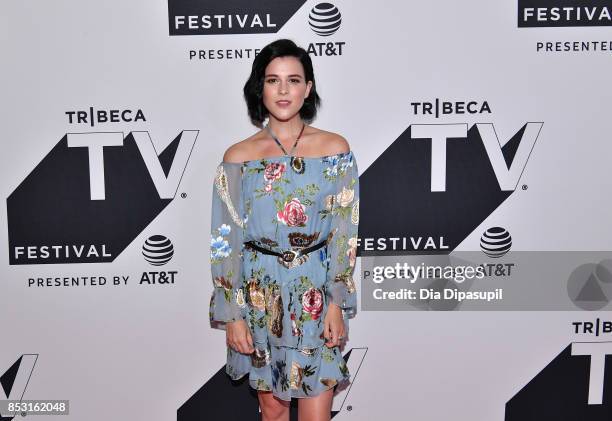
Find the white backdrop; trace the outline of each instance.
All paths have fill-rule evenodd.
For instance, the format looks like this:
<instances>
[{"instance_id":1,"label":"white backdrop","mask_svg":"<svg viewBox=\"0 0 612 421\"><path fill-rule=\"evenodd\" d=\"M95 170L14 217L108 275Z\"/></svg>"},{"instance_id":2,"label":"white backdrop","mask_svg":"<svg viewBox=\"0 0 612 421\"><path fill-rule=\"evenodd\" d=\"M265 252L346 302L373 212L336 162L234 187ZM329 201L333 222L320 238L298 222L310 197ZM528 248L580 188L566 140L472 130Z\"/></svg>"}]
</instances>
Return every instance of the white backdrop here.
<instances>
[{"instance_id":1,"label":"white backdrop","mask_svg":"<svg viewBox=\"0 0 612 421\"><path fill-rule=\"evenodd\" d=\"M70 420L130 419L169 420L225 363L225 334L208 326L208 302L212 288L208 258L211 186L216 166L227 146L254 133L241 93L253 59L189 59L189 50L244 50L260 48L276 38L290 38L302 46L323 42L342 43L342 55L312 56L322 107L314 126L345 135L356 155L362 174L412 124L493 123L501 142L507 142L527 121L544 124L516 190L462 241L459 248L477 249L481 234L490 226L504 226L512 235L514 250L611 250L610 195L611 118L610 51L538 52L538 41L612 41L610 27L517 28L517 0L456 2L446 0L423 2L386 1L380 4L339 0L333 3L343 15L338 31L326 38L312 32L307 17L317 2L307 0L276 33L169 36L168 1L4 1L0 15L3 95L0 103L2 119L1 190L7 199L67 133L118 132L148 132L158 154L184 130L199 131L173 200L145 223L112 262L91 262L10 264L9 227L18 223L2 208L1 252L3 256L0 319L4 327L0 350L0 377L24 354L38 355L33 371L18 372L17 379L29 378L26 386L2 384L11 399L70 399ZM573 341L611 342L612 334L576 334L572 321L612 320L609 311L505 312L360 311L353 321L345 353L354 348L348 363L354 378L350 390L335 401L336 420L386 419L504 421L506 403ZM413 102L432 102L436 100L487 102L492 112L435 116L414 112ZM164 235L172 241L175 255L164 267L151 266L142 257L142 245L151 235ZM140 109L146 120L78 123L69 119L70 111L89 111L130 110L131 120ZM103 276L110 281L100 286L28 286L28 278ZM177 271L173 284L139 284L143 272ZM51 193L51 200L38 200L33 192L27 207L51 213L65 197ZM609 415L612 391L604 389L603 403L587 419L598 420ZM130 276L127 285L112 285L112 276ZM117 222L105 230L120 233L126 227ZM105 168L107 176L121 173L122 167ZM133 222L128 211L115 220ZM31 218L20 225L36 226ZM71 220L60 220L69 231Z\"/></svg>"}]
</instances>

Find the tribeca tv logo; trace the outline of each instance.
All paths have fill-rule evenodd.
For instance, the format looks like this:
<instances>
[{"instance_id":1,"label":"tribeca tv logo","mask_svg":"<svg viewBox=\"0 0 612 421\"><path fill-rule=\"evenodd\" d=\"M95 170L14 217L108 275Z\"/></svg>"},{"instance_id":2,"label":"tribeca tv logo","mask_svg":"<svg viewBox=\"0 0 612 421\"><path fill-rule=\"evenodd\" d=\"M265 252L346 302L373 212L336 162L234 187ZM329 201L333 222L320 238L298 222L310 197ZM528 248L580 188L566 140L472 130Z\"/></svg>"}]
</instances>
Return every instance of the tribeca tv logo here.
<instances>
[{"instance_id":1,"label":"tribeca tv logo","mask_svg":"<svg viewBox=\"0 0 612 421\"><path fill-rule=\"evenodd\" d=\"M223 0L211 0L207 1L195 0L168 0L169 35L200 35L277 33L305 2L305 0L260 0L256 2L249 0L239 0L230 2Z\"/></svg>"},{"instance_id":2,"label":"tribeca tv logo","mask_svg":"<svg viewBox=\"0 0 612 421\"><path fill-rule=\"evenodd\" d=\"M196 140L199 131L183 130L158 156L148 132L132 132L126 137L120 132L67 133L7 199L9 264L87 263L113 261L174 198Z\"/></svg>"},{"instance_id":3,"label":"tribeca tv logo","mask_svg":"<svg viewBox=\"0 0 612 421\"><path fill-rule=\"evenodd\" d=\"M545 420L566 421L586 420L591 421L610 421L612 413L612 342L574 342L568 346L507 402L505 410L505 421Z\"/></svg>"},{"instance_id":4,"label":"tribeca tv logo","mask_svg":"<svg viewBox=\"0 0 612 421\"><path fill-rule=\"evenodd\" d=\"M518 0L518 27L568 27L591 26L612 26L612 16L610 8L610 1L602 0L583 0L579 1L565 0Z\"/></svg>"},{"instance_id":5,"label":"tribeca tv logo","mask_svg":"<svg viewBox=\"0 0 612 421\"><path fill-rule=\"evenodd\" d=\"M493 124L479 122L468 129L468 124L411 124L360 176L361 201L358 254L362 256L418 254L447 254L453 250L515 191L542 128L543 122L528 122L512 135L499 138Z\"/></svg>"}]
</instances>

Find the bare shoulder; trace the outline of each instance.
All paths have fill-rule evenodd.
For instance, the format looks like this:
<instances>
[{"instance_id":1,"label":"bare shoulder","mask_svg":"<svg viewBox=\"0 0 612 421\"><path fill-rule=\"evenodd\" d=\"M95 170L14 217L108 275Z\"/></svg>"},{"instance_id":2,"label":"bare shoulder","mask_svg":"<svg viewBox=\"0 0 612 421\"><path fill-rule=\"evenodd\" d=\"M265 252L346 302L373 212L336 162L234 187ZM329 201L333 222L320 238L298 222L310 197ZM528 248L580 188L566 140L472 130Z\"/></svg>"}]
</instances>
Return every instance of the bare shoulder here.
<instances>
[{"instance_id":1,"label":"bare shoulder","mask_svg":"<svg viewBox=\"0 0 612 421\"><path fill-rule=\"evenodd\" d=\"M339 134L331 132L327 132L326 138L326 142L331 150L327 154L336 154L349 152L350 146L348 142L344 137Z\"/></svg>"},{"instance_id":2,"label":"bare shoulder","mask_svg":"<svg viewBox=\"0 0 612 421\"><path fill-rule=\"evenodd\" d=\"M257 135L253 135L243 140L237 142L231 145L225 152L223 157L223 161L233 163L240 163L248 160L253 154L253 140Z\"/></svg>"},{"instance_id":3,"label":"bare shoulder","mask_svg":"<svg viewBox=\"0 0 612 421\"><path fill-rule=\"evenodd\" d=\"M337 133L332 132L319 129L316 129L316 132L312 133L317 137L317 142L320 146L321 150L323 150L325 155L331 155L349 152L350 150L350 146L347 140L341 135Z\"/></svg>"}]
</instances>

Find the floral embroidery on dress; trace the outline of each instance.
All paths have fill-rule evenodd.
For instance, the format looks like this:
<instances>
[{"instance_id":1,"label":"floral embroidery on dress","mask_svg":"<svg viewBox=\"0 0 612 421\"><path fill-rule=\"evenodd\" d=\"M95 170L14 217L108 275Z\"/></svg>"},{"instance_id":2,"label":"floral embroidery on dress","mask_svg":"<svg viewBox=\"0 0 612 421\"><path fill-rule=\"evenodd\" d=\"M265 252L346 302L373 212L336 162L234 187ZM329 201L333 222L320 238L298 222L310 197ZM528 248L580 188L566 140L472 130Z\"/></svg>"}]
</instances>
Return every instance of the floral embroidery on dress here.
<instances>
[{"instance_id":1,"label":"floral embroidery on dress","mask_svg":"<svg viewBox=\"0 0 612 421\"><path fill-rule=\"evenodd\" d=\"M288 235L289 242L292 247L307 247L313 244L318 239L320 232L318 231L310 235L304 233L298 232L290 232Z\"/></svg>"},{"instance_id":2,"label":"floral embroidery on dress","mask_svg":"<svg viewBox=\"0 0 612 421\"><path fill-rule=\"evenodd\" d=\"M261 237L259 240L259 242L270 247L276 247L278 246L278 242L274 240L265 237Z\"/></svg>"},{"instance_id":3,"label":"floral embroidery on dress","mask_svg":"<svg viewBox=\"0 0 612 421\"><path fill-rule=\"evenodd\" d=\"M300 227L304 226L308 220L305 207L298 198L293 198L284 204L282 210L277 212L277 220L283 223L288 226L293 227L300 226Z\"/></svg>"},{"instance_id":4,"label":"floral embroidery on dress","mask_svg":"<svg viewBox=\"0 0 612 421\"><path fill-rule=\"evenodd\" d=\"M324 162L331 164L331 165L324 169L324 174L326 179L333 181L339 176L344 176L349 168L353 167L353 156L350 152L349 154L339 154L324 158Z\"/></svg>"},{"instance_id":5,"label":"floral embroidery on dress","mask_svg":"<svg viewBox=\"0 0 612 421\"><path fill-rule=\"evenodd\" d=\"M265 366L271 362L270 349L260 349L256 346L254 351L251 355L251 364L256 368L260 368Z\"/></svg>"},{"instance_id":6,"label":"floral embroidery on dress","mask_svg":"<svg viewBox=\"0 0 612 421\"><path fill-rule=\"evenodd\" d=\"M211 233L211 268L214 290L210 303L209 318L214 321L228 322L241 319L245 321L252 335L255 351L248 356L228 348L226 371L233 380L248 374L250 387L271 392L280 399L314 396L349 379L350 374L338 347L325 347L324 323L330 303L340 306L345 323L356 313L356 290L353 274L357 257L359 210L359 191L357 166L351 151L320 158L289 157L285 156L244 162L234 165L224 162L215 179ZM248 240L272 251L300 250L326 241L319 249L285 262L278 257L244 245Z\"/></svg>"},{"instance_id":7,"label":"floral embroidery on dress","mask_svg":"<svg viewBox=\"0 0 612 421\"><path fill-rule=\"evenodd\" d=\"M241 288L239 288L236 292L236 301L237 305L241 307L245 307L246 306L246 302L244 298L244 290Z\"/></svg>"},{"instance_id":8,"label":"floral embroidery on dress","mask_svg":"<svg viewBox=\"0 0 612 421\"><path fill-rule=\"evenodd\" d=\"M356 200L353 204L351 211L351 223L354 225L358 225L359 221L359 200Z\"/></svg>"},{"instance_id":9,"label":"floral embroidery on dress","mask_svg":"<svg viewBox=\"0 0 612 421\"><path fill-rule=\"evenodd\" d=\"M323 308L323 297L321 292L319 289L312 287L305 292L302 296L302 307L305 312L309 314L312 320L316 320L318 319Z\"/></svg>"},{"instance_id":10,"label":"floral embroidery on dress","mask_svg":"<svg viewBox=\"0 0 612 421\"><path fill-rule=\"evenodd\" d=\"M292 362L292 363L290 379L290 387L293 389L299 389L302 385L303 368L295 361Z\"/></svg>"},{"instance_id":11,"label":"floral embroidery on dress","mask_svg":"<svg viewBox=\"0 0 612 421\"><path fill-rule=\"evenodd\" d=\"M276 162L271 162L273 163L269 163L265 166L264 173L264 180L269 183L271 183L281 178L285 171L285 164L280 163Z\"/></svg>"},{"instance_id":12,"label":"floral embroidery on dress","mask_svg":"<svg viewBox=\"0 0 612 421\"><path fill-rule=\"evenodd\" d=\"M242 220L239 216L235 209L230 196L228 187L227 176L224 169L222 165L218 165L215 180L215 186L221 200L225 203L234 223L240 227L244 225Z\"/></svg>"},{"instance_id":13,"label":"floral embroidery on dress","mask_svg":"<svg viewBox=\"0 0 612 421\"><path fill-rule=\"evenodd\" d=\"M338 382L334 379L330 378L322 378L321 377L320 382L328 388L330 388L336 385L337 383Z\"/></svg>"},{"instance_id":14,"label":"floral embroidery on dress","mask_svg":"<svg viewBox=\"0 0 612 421\"><path fill-rule=\"evenodd\" d=\"M341 283L345 285L349 293L353 293L356 291L354 282L350 273L346 272L337 274L334 280L336 282L337 282Z\"/></svg>"},{"instance_id":15,"label":"floral embroidery on dress","mask_svg":"<svg viewBox=\"0 0 612 421\"><path fill-rule=\"evenodd\" d=\"M269 323L269 329L271 333L277 337L281 337L283 330L283 318L284 312L282 299L278 285L272 283L267 290L268 296L266 299L266 311L270 314Z\"/></svg>"},{"instance_id":16,"label":"floral embroidery on dress","mask_svg":"<svg viewBox=\"0 0 612 421\"><path fill-rule=\"evenodd\" d=\"M257 379L256 384L256 388L257 390L266 391L270 391L272 390L271 386L266 383L264 379Z\"/></svg>"},{"instance_id":17,"label":"floral embroidery on dress","mask_svg":"<svg viewBox=\"0 0 612 421\"><path fill-rule=\"evenodd\" d=\"M311 198L315 196L319 190L319 187L313 183L301 187L297 187L282 199L274 199L276 210L276 223L280 222L289 227L304 227L309 218L306 208L316 203Z\"/></svg>"},{"instance_id":18,"label":"floral embroidery on dress","mask_svg":"<svg viewBox=\"0 0 612 421\"><path fill-rule=\"evenodd\" d=\"M277 360L272 368L272 375L273 387L276 388L280 385L281 390L286 391L289 387L289 380L286 371L286 362L282 360Z\"/></svg>"},{"instance_id":19,"label":"floral embroidery on dress","mask_svg":"<svg viewBox=\"0 0 612 421\"><path fill-rule=\"evenodd\" d=\"M211 263L214 264L230 256L232 250L229 242L226 237L231 231L231 227L226 224L222 224L216 231L220 234L216 237L211 237Z\"/></svg>"},{"instance_id":20,"label":"floral embroidery on dress","mask_svg":"<svg viewBox=\"0 0 612 421\"><path fill-rule=\"evenodd\" d=\"M336 196L337 201L341 208L342 207L348 207L351 203L353 201L354 195L354 190L343 187L341 192Z\"/></svg>"},{"instance_id":21,"label":"floral embroidery on dress","mask_svg":"<svg viewBox=\"0 0 612 421\"><path fill-rule=\"evenodd\" d=\"M266 311L265 304L265 300L264 293L259 286L259 280L255 278L250 278L248 282L248 286L249 292L250 302L253 307L260 311Z\"/></svg>"},{"instance_id":22,"label":"floral embroidery on dress","mask_svg":"<svg viewBox=\"0 0 612 421\"><path fill-rule=\"evenodd\" d=\"M214 278L214 283L216 287L220 287L225 289L227 290L231 290L232 288L232 284L223 276L218 276Z\"/></svg>"}]
</instances>

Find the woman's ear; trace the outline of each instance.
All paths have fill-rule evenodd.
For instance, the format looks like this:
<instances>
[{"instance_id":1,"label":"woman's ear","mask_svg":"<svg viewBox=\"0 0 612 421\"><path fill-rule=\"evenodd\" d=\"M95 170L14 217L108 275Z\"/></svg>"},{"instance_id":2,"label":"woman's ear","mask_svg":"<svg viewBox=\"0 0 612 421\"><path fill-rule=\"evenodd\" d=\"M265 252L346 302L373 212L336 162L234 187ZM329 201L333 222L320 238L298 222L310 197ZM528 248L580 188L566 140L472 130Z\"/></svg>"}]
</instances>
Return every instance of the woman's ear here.
<instances>
[{"instance_id":1,"label":"woman's ear","mask_svg":"<svg viewBox=\"0 0 612 421\"><path fill-rule=\"evenodd\" d=\"M307 87L304 99L308 98L308 95L309 97L312 86L312 81L308 81L307 83Z\"/></svg>"}]
</instances>

